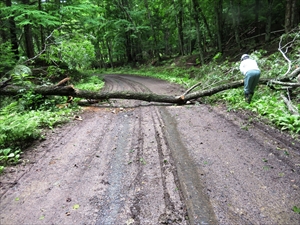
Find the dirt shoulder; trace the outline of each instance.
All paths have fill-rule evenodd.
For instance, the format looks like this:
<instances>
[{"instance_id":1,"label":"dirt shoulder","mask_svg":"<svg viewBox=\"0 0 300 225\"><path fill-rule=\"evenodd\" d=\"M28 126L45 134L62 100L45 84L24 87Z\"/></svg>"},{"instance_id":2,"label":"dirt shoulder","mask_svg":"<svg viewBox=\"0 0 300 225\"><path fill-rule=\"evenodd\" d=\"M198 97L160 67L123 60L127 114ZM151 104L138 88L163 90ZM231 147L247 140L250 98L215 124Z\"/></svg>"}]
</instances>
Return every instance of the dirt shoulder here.
<instances>
[{"instance_id":1,"label":"dirt shoulder","mask_svg":"<svg viewBox=\"0 0 300 225\"><path fill-rule=\"evenodd\" d=\"M291 210L295 206L300 207L300 143L255 119L250 115L228 112L221 106L192 105L176 106L135 101L113 101L108 104L100 104L94 107L87 107L82 115L83 121L74 121L48 134L46 141L36 144L26 151L23 163L1 175L0 210L1 224L299 224L300 216ZM160 94L180 95L183 91L181 87L161 81L137 76L109 75L106 78L106 91L132 90L145 92L150 91Z\"/></svg>"}]
</instances>

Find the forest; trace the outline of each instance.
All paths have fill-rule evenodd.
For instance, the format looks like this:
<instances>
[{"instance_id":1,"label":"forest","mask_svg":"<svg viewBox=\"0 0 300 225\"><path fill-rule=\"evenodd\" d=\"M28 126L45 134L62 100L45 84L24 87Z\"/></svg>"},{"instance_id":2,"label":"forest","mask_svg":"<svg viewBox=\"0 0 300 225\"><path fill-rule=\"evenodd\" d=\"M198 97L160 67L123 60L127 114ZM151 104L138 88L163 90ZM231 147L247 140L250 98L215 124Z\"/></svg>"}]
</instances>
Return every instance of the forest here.
<instances>
[{"instance_id":1,"label":"forest","mask_svg":"<svg viewBox=\"0 0 300 225\"><path fill-rule=\"evenodd\" d=\"M56 106L68 103L67 97L45 97L45 95L55 95L51 86L65 78L71 79L76 88L92 91L97 91L104 85L101 76L91 76L91 74L122 72L148 75L176 82L189 88L194 85L201 91L189 94L190 98L215 95L211 98L202 101L208 103L221 98L233 107L243 107L265 116L281 129L296 133L300 132L298 91L291 93L282 98L280 92L274 95L265 94L273 90L299 89L295 79L299 73L300 57L299 47L300 43L300 2L296 0L281 1L277 0L160 0L153 1L117 0L6 0L0 2L0 15L1 19L0 30L0 93L1 97L0 108L0 160L18 161L19 154L29 140L43 137L37 128L52 127L67 120L66 116L79 109L75 106L64 108ZM241 89L234 89L242 86L243 82L237 68L242 53L250 54L258 61L264 72L264 78L260 82L268 87L257 94L256 100L262 96L269 96L253 103L251 109L240 102ZM92 92L76 91L78 97L108 99L110 95L96 95ZM148 101L161 96L146 96L132 95L131 98ZM61 96L74 94L74 88L62 87ZM274 108L279 100L288 103L288 111L283 105L279 110ZM163 101L178 103L178 98L169 98L164 96ZM50 92L40 91L43 86L50 86ZM126 98L126 94L117 93L119 98ZM34 114L40 119L30 122ZM18 124L18 130L11 124ZM7 157L12 151L11 160ZM8 89L4 89L10 85L15 85ZM289 101L294 98L294 105ZM231 89L228 93L221 91Z\"/></svg>"},{"instance_id":2,"label":"forest","mask_svg":"<svg viewBox=\"0 0 300 225\"><path fill-rule=\"evenodd\" d=\"M189 55L193 54L197 55L197 64L204 64L218 54L222 54L234 49L239 53L259 49L262 44L269 43L276 37L289 32L299 24L300 16L300 7L299 1L295 0L282 1L278 0L252 0L248 1L240 0L159 0L155 1L115 0L111 1L105 0L23 0L19 1L5 0L0 3L1 9L0 43L1 47L0 72L4 74L17 64L35 66L50 65L49 70L59 69L55 66L60 66L60 69L82 69L115 67L122 65L140 65L150 60L154 64L166 57Z\"/></svg>"}]
</instances>

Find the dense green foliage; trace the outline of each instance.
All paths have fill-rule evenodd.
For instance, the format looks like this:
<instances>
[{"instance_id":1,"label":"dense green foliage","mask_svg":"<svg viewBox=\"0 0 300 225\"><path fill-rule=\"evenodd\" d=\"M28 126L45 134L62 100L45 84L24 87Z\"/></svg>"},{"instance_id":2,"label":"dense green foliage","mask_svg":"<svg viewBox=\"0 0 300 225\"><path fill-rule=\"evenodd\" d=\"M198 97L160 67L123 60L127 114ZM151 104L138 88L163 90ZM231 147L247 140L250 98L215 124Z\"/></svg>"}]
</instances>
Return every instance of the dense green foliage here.
<instances>
[{"instance_id":1,"label":"dense green foliage","mask_svg":"<svg viewBox=\"0 0 300 225\"><path fill-rule=\"evenodd\" d=\"M42 138L42 128L52 128L60 123L67 122L72 114L72 108L66 108L58 110L55 104L60 101L57 99L50 99L31 93L27 93L18 99L6 99L6 101L2 103L2 107L0 110L0 166L6 165L8 163L17 163L19 156L21 153L20 149L24 149L33 140ZM5 155L9 152L8 156Z\"/></svg>"},{"instance_id":2,"label":"dense green foliage","mask_svg":"<svg viewBox=\"0 0 300 225\"><path fill-rule=\"evenodd\" d=\"M31 141L44 138L43 133L44 128L51 129L60 124L67 122L72 118L74 114L80 110L76 103L76 99L71 103L66 103L67 99L66 97L48 97L33 93L34 92L20 92L19 96L5 98L0 103L0 171L8 164L17 163L23 150L26 148ZM101 89L104 84L100 76L91 76L90 74L86 74L80 81L76 82L75 87L87 90L96 91ZM22 82L28 85L33 85L29 77L24 74ZM15 79L17 85L20 81L19 79Z\"/></svg>"},{"instance_id":3,"label":"dense green foliage","mask_svg":"<svg viewBox=\"0 0 300 225\"><path fill-rule=\"evenodd\" d=\"M10 42L3 42L5 43L0 43L0 48L1 52L0 57L0 72L2 71L6 71L6 70L11 68L13 67L15 63L14 59L14 55L12 51Z\"/></svg>"},{"instance_id":4,"label":"dense green foliage","mask_svg":"<svg viewBox=\"0 0 300 225\"><path fill-rule=\"evenodd\" d=\"M221 58L229 50L238 53L242 49L246 51L251 51L261 44L272 40L285 32L289 32L299 24L300 3L296 0L290 0L285 2L278 0L269 1L247 0L172 0L142 1L132 0L118 1L98 0L32 1L9 0L0 3L0 17L3 22L0 27L0 40L1 52L14 53L13 59L11 54L1 54L1 62L8 61L18 63L18 59L24 56L28 64L31 60L42 59L52 65L66 64L69 69L77 68L86 69L90 67L102 68L125 64L137 65L146 61L160 60L167 56L198 54L197 62L204 64L206 60ZM7 71L0 65L0 73Z\"/></svg>"}]
</instances>

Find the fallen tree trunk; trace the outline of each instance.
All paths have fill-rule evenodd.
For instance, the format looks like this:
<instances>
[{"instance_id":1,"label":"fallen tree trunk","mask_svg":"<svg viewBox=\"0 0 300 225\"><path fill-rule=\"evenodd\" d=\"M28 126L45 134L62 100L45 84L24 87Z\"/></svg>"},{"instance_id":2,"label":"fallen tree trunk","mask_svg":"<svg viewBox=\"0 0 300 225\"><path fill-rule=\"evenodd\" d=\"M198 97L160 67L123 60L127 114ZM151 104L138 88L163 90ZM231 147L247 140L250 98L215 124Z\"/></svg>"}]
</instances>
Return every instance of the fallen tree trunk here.
<instances>
[{"instance_id":1,"label":"fallen tree trunk","mask_svg":"<svg viewBox=\"0 0 300 225\"><path fill-rule=\"evenodd\" d=\"M210 96L216 93L226 90L239 87L243 85L243 80L240 80L209 89L209 90L198 91L185 95L184 98L182 96L177 96L159 95L154 93L120 92L99 92L91 91L76 89L72 85L66 86L59 86L55 85L51 86L26 87L16 86L10 85L0 89L0 95L5 95L12 96L17 95L23 92L31 91L35 93L43 95L70 96L79 98L90 99L104 100L113 99L130 99L146 101L151 102L161 102L170 103L183 104L188 101L196 99L201 97Z\"/></svg>"},{"instance_id":2,"label":"fallen tree trunk","mask_svg":"<svg viewBox=\"0 0 300 225\"><path fill-rule=\"evenodd\" d=\"M153 93L122 92L99 92L76 89L72 85L66 86L60 86L56 85L48 86L43 86L29 87L9 85L0 88L0 95L14 96L22 93L23 92L31 91L35 93L43 95L70 96L79 98L100 100L117 99L129 99L146 101L151 102L159 102L179 104L183 104L188 101L197 99L201 97L210 96L219 92L226 90L243 86L244 82L243 80L239 80L214 87L210 89L205 90L201 90L190 93L191 90L199 84L195 85L183 94L179 96L160 95ZM260 79L259 83L266 85L273 81L271 79ZM276 81L282 81L288 79L285 77L281 78ZM300 72L298 69L296 72ZM295 72L293 75L295 76Z\"/></svg>"},{"instance_id":3,"label":"fallen tree trunk","mask_svg":"<svg viewBox=\"0 0 300 225\"><path fill-rule=\"evenodd\" d=\"M151 102L151 101L155 102L178 103L183 103L182 100L173 96L162 95L158 95L153 93L147 93L125 92L99 92L91 91L76 89L72 86L47 86L33 87L29 87L11 86L11 85L0 89L0 95L5 95L12 96L17 95L23 92L30 91L38 94L45 95L68 96L87 99L107 100L110 99L130 99L141 100Z\"/></svg>"}]
</instances>

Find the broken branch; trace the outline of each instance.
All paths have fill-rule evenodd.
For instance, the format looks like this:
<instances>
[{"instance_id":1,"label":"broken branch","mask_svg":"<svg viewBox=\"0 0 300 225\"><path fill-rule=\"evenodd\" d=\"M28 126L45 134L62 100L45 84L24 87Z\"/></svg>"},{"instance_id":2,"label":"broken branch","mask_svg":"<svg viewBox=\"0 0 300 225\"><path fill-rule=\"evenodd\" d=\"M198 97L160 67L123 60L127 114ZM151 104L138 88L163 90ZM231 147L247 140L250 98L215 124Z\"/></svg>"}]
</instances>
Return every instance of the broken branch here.
<instances>
[{"instance_id":1,"label":"broken branch","mask_svg":"<svg viewBox=\"0 0 300 225\"><path fill-rule=\"evenodd\" d=\"M281 96L283 99L283 100L287 106L289 111L294 115L299 115L298 109L293 105L291 101L289 101L282 93Z\"/></svg>"}]
</instances>

